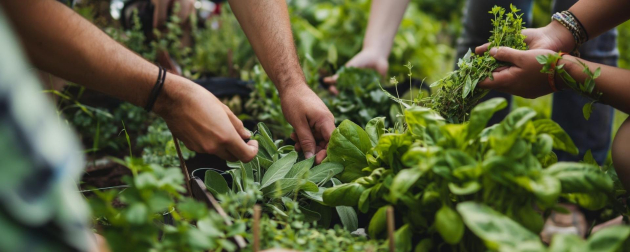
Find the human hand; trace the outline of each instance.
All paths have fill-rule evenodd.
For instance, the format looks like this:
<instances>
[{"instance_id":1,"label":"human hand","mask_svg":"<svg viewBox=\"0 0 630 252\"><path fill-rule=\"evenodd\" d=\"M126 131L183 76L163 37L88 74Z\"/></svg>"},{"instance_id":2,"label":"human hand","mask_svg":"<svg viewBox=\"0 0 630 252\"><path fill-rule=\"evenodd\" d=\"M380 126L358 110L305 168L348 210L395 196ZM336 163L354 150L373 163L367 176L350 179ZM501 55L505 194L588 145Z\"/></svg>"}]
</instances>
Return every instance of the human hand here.
<instances>
[{"instance_id":1,"label":"human hand","mask_svg":"<svg viewBox=\"0 0 630 252\"><path fill-rule=\"evenodd\" d=\"M383 76L387 75L388 68L388 64L387 57L375 50L362 50L344 65L347 67L366 68L374 69ZM335 75L324 78L324 83L329 85L329 91L337 96L338 91L335 86L338 76L339 75Z\"/></svg>"},{"instance_id":2,"label":"human hand","mask_svg":"<svg viewBox=\"0 0 630 252\"><path fill-rule=\"evenodd\" d=\"M541 55L554 54L554 51L543 49L538 49L523 51L514 49L507 47L500 47L490 49L490 55L494 57L497 61L501 61L511 64L511 66L497 68L493 73L493 80L488 78L478 84L478 87L486 89L492 89L531 99L554 92L548 84L548 75L540 72L543 66L536 60L536 56ZM555 81L559 84L559 79Z\"/></svg>"},{"instance_id":3,"label":"human hand","mask_svg":"<svg viewBox=\"0 0 630 252\"><path fill-rule=\"evenodd\" d=\"M528 29L523 30L522 34L526 36L525 43L528 45L529 49L546 49L554 51L571 52L575 46L575 42L569 30L559 23L554 21L542 28ZM482 54L488 50L489 42L483 45L475 48L475 54Z\"/></svg>"},{"instance_id":4,"label":"human hand","mask_svg":"<svg viewBox=\"0 0 630 252\"><path fill-rule=\"evenodd\" d=\"M282 109L285 117L289 123L293 126L295 131L290 137L297 142L295 146L297 151L303 151L306 159L316 155L315 162L320 163L326 156L326 148L331 135L335 128L334 121L334 117L322 101L307 85L303 84L289 89L280 94Z\"/></svg>"},{"instance_id":5,"label":"human hand","mask_svg":"<svg viewBox=\"0 0 630 252\"><path fill-rule=\"evenodd\" d=\"M252 139L246 143L244 139L249 139L251 135L249 131L245 129L242 122L222 103L208 91L186 79L175 75L167 75L167 80L164 86L163 94L159 97L154 109L166 122L173 135L184 142L187 148L197 152L214 154L225 160L249 162L256 156L258 149L258 142Z\"/></svg>"}]
</instances>

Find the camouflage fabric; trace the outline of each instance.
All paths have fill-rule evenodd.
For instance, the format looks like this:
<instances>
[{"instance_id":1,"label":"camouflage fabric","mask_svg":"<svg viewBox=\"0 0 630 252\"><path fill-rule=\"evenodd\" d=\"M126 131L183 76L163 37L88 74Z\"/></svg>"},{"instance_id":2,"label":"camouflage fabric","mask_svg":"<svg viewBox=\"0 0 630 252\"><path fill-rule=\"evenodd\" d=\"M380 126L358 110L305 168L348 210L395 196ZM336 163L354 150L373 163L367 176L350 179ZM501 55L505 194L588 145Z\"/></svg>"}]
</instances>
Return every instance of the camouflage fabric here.
<instances>
[{"instance_id":1,"label":"camouflage fabric","mask_svg":"<svg viewBox=\"0 0 630 252\"><path fill-rule=\"evenodd\" d=\"M0 8L0 77L0 251L8 252L71 251L86 251L94 247L94 238L88 227L88 211L87 206L75 185L79 181L84 161L76 138L62 119L58 117L53 105L43 93L40 84L35 76L36 71L27 63L24 55L4 14Z\"/></svg>"}]
</instances>

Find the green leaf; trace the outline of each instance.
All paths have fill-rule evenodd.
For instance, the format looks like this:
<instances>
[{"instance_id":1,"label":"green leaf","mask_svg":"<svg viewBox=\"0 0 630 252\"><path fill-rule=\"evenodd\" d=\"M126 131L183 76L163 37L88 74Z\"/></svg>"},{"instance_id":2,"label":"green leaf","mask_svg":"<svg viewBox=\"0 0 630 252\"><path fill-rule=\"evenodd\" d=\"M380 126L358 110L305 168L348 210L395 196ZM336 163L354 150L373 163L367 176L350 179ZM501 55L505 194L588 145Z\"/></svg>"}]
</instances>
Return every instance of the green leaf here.
<instances>
[{"instance_id":1,"label":"green leaf","mask_svg":"<svg viewBox=\"0 0 630 252\"><path fill-rule=\"evenodd\" d=\"M295 179L283 178L277 180L271 184L265 187L260 188L264 197L279 198L285 195L293 192L297 190L308 191L313 192L317 192L320 190L315 183L302 179Z\"/></svg>"},{"instance_id":2,"label":"green leaf","mask_svg":"<svg viewBox=\"0 0 630 252\"><path fill-rule=\"evenodd\" d=\"M412 249L412 232L409 226L409 224L405 224L397 230L394 234L394 240L396 251L411 251Z\"/></svg>"},{"instance_id":3,"label":"green leaf","mask_svg":"<svg viewBox=\"0 0 630 252\"><path fill-rule=\"evenodd\" d=\"M442 206L436 213L435 218L435 222L434 224L438 232L447 243L452 244L456 244L460 241L463 236L464 232L464 225L461 218L459 214L447 206Z\"/></svg>"},{"instance_id":4,"label":"green leaf","mask_svg":"<svg viewBox=\"0 0 630 252\"><path fill-rule=\"evenodd\" d=\"M583 114L585 119L588 120L589 120L593 110L592 106L593 108L594 101L588 103L583 106Z\"/></svg>"},{"instance_id":5,"label":"green leaf","mask_svg":"<svg viewBox=\"0 0 630 252\"><path fill-rule=\"evenodd\" d=\"M550 176L542 176L538 178L532 178L525 176L519 176L510 179L516 184L533 193L539 201L543 203L546 206L550 206L555 204L561 192L561 184L559 180L554 177Z\"/></svg>"},{"instance_id":6,"label":"green leaf","mask_svg":"<svg viewBox=\"0 0 630 252\"><path fill-rule=\"evenodd\" d=\"M311 169L309 174L308 179L309 180L317 184L321 182L327 178L331 171L333 176L338 174L342 172L344 168L341 164L332 162L327 162L314 167Z\"/></svg>"},{"instance_id":7,"label":"green leaf","mask_svg":"<svg viewBox=\"0 0 630 252\"><path fill-rule=\"evenodd\" d=\"M360 184L354 183L347 183L349 184L344 184L330 188L324 191L323 198L325 204L331 206L356 206L361 195L366 188Z\"/></svg>"},{"instance_id":8,"label":"green leaf","mask_svg":"<svg viewBox=\"0 0 630 252\"><path fill-rule=\"evenodd\" d=\"M504 109L507 105L507 101L503 98L494 98L478 104L472 111L469 122L467 128L467 137L470 139L477 137L483 130L486 126L488 122L495 113L500 110Z\"/></svg>"},{"instance_id":9,"label":"green leaf","mask_svg":"<svg viewBox=\"0 0 630 252\"><path fill-rule=\"evenodd\" d=\"M335 206L336 210L343 225L345 229L352 232L358 229L358 219L356 211L352 207L346 206Z\"/></svg>"},{"instance_id":10,"label":"green leaf","mask_svg":"<svg viewBox=\"0 0 630 252\"><path fill-rule=\"evenodd\" d=\"M366 158L366 154L372 147L371 141L368 135L361 127L350 121L346 120L340 124L338 128L333 131L327 150L328 157L327 158L330 162L334 162L342 164L345 170L339 175L339 179L344 182L349 182L365 175L362 171L362 169L368 166Z\"/></svg>"},{"instance_id":11,"label":"green leaf","mask_svg":"<svg viewBox=\"0 0 630 252\"><path fill-rule=\"evenodd\" d=\"M583 240L578 236L574 234L565 234L560 232L554 235L550 244L549 251L558 252L571 252L582 251L586 252L591 250L586 250L587 246L587 242Z\"/></svg>"},{"instance_id":12,"label":"green leaf","mask_svg":"<svg viewBox=\"0 0 630 252\"><path fill-rule=\"evenodd\" d=\"M570 202L571 202L591 211L595 211L603 208L607 206L608 200L607 194L595 192L591 193L570 193L561 195Z\"/></svg>"},{"instance_id":13,"label":"green leaf","mask_svg":"<svg viewBox=\"0 0 630 252\"><path fill-rule=\"evenodd\" d=\"M608 193L613 190L613 181L605 173L600 170L598 166L584 163L559 162L542 171L545 174L557 178L561 183L563 193L588 193L601 192Z\"/></svg>"},{"instance_id":14,"label":"green leaf","mask_svg":"<svg viewBox=\"0 0 630 252\"><path fill-rule=\"evenodd\" d=\"M304 221L307 222L311 223L312 222L318 221L320 220L322 216L317 212L309 209L302 206L299 206L300 211L301 211L304 216Z\"/></svg>"},{"instance_id":15,"label":"green leaf","mask_svg":"<svg viewBox=\"0 0 630 252\"><path fill-rule=\"evenodd\" d=\"M223 176L217 172L212 170L207 170L205 174L204 183L205 184L207 189L215 196L217 196L221 194L226 194L232 191L230 189L228 186L227 182Z\"/></svg>"},{"instance_id":16,"label":"green leaf","mask_svg":"<svg viewBox=\"0 0 630 252\"><path fill-rule=\"evenodd\" d=\"M372 239L376 239L380 237L384 237L385 235L387 222L386 219L386 211L388 207L389 206L384 206L380 208L379 208L373 216L369 223L368 230L368 234Z\"/></svg>"},{"instance_id":17,"label":"green leaf","mask_svg":"<svg viewBox=\"0 0 630 252\"><path fill-rule=\"evenodd\" d=\"M596 252L611 252L618 251L627 239L630 234L630 227L626 226L612 226L601 230L593 234L588 238L587 242L588 246L587 251Z\"/></svg>"},{"instance_id":18,"label":"green leaf","mask_svg":"<svg viewBox=\"0 0 630 252\"><path fill-rule=\"evenodd\" d=\"M465 81L463 90L462 94L462 98L466 98L468 95L472 90L472 81L469 74L468 76L467 74Z\"/></svg>"},{"instance_id":19,"label":"green leaf","mask_svg":"<svg viewBox=\"0 0 630 252\"><path fill-rule=\"evenodd\" d=\"M297 152L292 152L277 161L270 166L265 173L261 181L261 188L266 187L278 180L284 178L288 174L291 169L297 158Z\"/></svg>"},{"instance_id":20,"label":"green leaf","mask_svg":"<svg viewBox=\"0 0 630 252\"><path fill-rule=\"evenodd\" d=\"M569 135L555 122L549 119L541 119L533 122L538 135L543 134L547 134L553 138L553 146L555 149L564 151L574 155L577 155L579 151L577 147L571 139Z\"/></svg>"},{"instance_id":21,"label":"green leaf","mask_svg":"<svg viewBox=\"0 0 630 252\"><path fill-rule=\"evenodd\" d=\"M329 63L336 65L338 56L337 51L337 49L335 45L331 43L328 49L328 55L327 59Z\"/></svg>"},{"instance_id":22,"label":"green leaf","mask_svg":"<svg viewBox=\"0 0 630 252\"><path fill-rule=\"evenodd\" d=\"M385 117L376 117L369 121L366 126L365 130L369 137L373 147L377 144L380 137L382 135L385 133Z\"/></svg>"},{"instance_id":23,"label":"green leaf","mask_svg":"<svg viewBox=\"0 0 630 252\"><path fill-rule=\"evenodd\" d=\"M530 251L546 251L542 243L541 243L538 235L531 232L509 218L493 210L489 207L482 204L471 202L464 202L457 205L457 209L467 227L477 236L483 240L488 249L496 251L518 251L518 249L526 244Z\"/></svg>"},{"instance_id":24,"label":"green leaf","mask_svg":"<svg viewBox=\"0 0 630 252\"><path fill-rule=\"evenodd\" d=\"M583 161L584 163L591 164L596 166L600 166L594 158L592 154L591 150L587 150L584 156Z\"/></svg>"},{"instance_id":25,"label":"green leaf","mask_svg":"<svg viewBox=\"0 0 630 252\"><path fill-rule=\"evenodd\" d=\"M449 189L453 194L458 195L469 195L477 192L481 189L481 185L476 181L467 181L469 182L465 182L462 186L460 186L454 183L449 183L448 185Z\"/></svg>"},{"instance_id":26,"label":"green leaf","mask_svg":"<svg viewBox=\"0 0 630 252\"><path fill-rule=\"evenodd\" d=\"M308 171L313 166L315 157L311 157L311 158L295 163L285 177L286 178L301 178L302 175Z\"/></svg>"},{"instance_id":27,"label":"green leaf","mask_svg":"<svg viewBox=\"0 0 630 252\"><path fill-rule=\"evenodd\" d=\"M399 198L408 193L410 189L417 181L423 174L420 169L409 168L411 169L404 169L399 172L394 178L390 190L390 195L392 203L396 204L398 199Z\"/></svg>"},{"instance_id":28,"label":"green leaf","mask_svg":"<svg viewBox=\"0 0 630 252\"><path fill-rule=\"evenodd\" d=\"M444 119L432 110L428 108L415 106L404 111L405 119L410 130L414 135L420 136L424 136L424 129L431 125L440 126L444 124Z\"/></svg>"},{"instance_id":29,"label":"green leaf","mask_svg":"<svg viewBox=\"0 0 630 252\"><path fill-rule=\"evenodd\" d=\"M259 155L269 160L275 161L278 153L277 148L273 141L271 133L264 123L258 123L258 130L260 134L255 135L252 139L257 140L260 145L259 151Z\"/></svg>"},{"instance_id":30,"label":"green leaf","mask_svg":"<svg viewBox=\"0 0 630 252\"><path fill-rule=\"evenodd\" d=\"M148 221L148 209L145 204L138 202L136 202L131 205L125 212L124 216L127 221L128 222L133 225L139 225L144 223Z\"/></svg>"}]
</instances>

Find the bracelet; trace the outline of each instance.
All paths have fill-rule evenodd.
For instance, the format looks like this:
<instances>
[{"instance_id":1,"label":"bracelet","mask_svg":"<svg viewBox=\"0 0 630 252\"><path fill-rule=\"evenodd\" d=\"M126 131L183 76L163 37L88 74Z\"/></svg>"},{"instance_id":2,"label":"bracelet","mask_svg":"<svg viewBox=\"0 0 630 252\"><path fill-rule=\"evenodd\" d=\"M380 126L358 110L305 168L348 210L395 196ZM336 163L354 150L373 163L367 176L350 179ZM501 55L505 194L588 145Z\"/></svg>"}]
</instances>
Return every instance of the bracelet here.
<instances>
[{"instance_id":1,"label":"bracelet","mask_svg":"<svg viewBox=\"0 0 630 252\"><path fill-rule=\"evenodd\" d=\"M551 19L557 21L570 31L573 37L575 42L575 46L572 51L571 54L579 57L580 53L579 52L579 47L584 43L589 40L589 36L580 21L576 18L574 14L569 11L562 11L552 15Z\"/></svg>"},{"instance_id":2,"label":"bracelet","mask_svg":"<svg viewBox=\"0 0 630 252\"><path fill-rule=\"evenodd\" d=\"M555 71L557 64L557 62L561 59L563 55L566 55L566 53L561 52L557 54L559 57L554 60L551 64L551 67L549 68L548 77L549 86L550 86L553 92L557 92L558 90L555 84L555 75L556 71Z\"/></svg>"},{"instance_id":3,"label":"bracelet","mask_svg":"<svg viewBox=\"0 0 630 252\"><path fill-rule=\"evenodd\" d=\"M163 86L165 81L166 71L160 65L159 70L158 77L156 83L151 91L151 92L147 101L145 108L146 111L149 112L151 111Z\"/></svg>"}]
</instances>

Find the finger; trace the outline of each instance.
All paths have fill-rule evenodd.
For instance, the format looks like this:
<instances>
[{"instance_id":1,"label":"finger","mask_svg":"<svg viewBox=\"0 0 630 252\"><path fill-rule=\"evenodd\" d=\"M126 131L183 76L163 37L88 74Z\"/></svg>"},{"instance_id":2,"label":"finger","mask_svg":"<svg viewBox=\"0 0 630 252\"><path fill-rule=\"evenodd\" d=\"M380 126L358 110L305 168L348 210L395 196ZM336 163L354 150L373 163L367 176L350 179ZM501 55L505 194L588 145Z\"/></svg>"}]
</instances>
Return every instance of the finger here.
<instances>
[{"instance_id":1,"label":"finger","mask_svg":"<svg viewBox=\"0 0 630 252\"><path fill-rule=\"evenodd\" d=\"M258 142L255 140L251 140L246 143L239 139L232 141L227 147L228 151L239 160L246 163L251 161L256 155L258 151Z\"/></svg>"},{"instance_id":2,"label":"finger","mask_svg":"<svg viewBox=\"0 0 630 252\"><path fill-rule=\"evenodd\" d=\"M500 71L496 71L492 73L493 77L493 79L487 78L483 81L478 84L478 87L485 89L498 89L496 90L502 89L505 84L508 83L515 82L515 76L512 72L517 68L515 67L505 67L504 69Z\"/></svg>"},{"instance_id":3,"label":"finger","mask_svg":"<svg viewBox=\"0 0 630 252\"><path fill-rule=\"evenodd\" d=\"M304 151L304 155L306 159L313 157L315 154L315 149L316 143L314 138L313 133L307 122L303 119L298 125L295 125L295 129L298 137L298 141L301 146L302 150Z\"/></svg>"},{"instance_id":4,"label":"finger","mask_svg":"<svg viewBox=\"0 0 630 252\"><path fill-rule=\"evenodd\" d=\"M489 53L493 57L498 61L501 61L511 63L515 65L519 62L520 62L519 59L523 57L522 56L521 54L523 51L518 50L507 47L497 47L490 49Z\"/></svg>"},{"instance_id":5,"label":"finger","mask_svg":"<svg viewBox=\"0 0 630 252\"><path fill-rule=\"evenodd\" d=\"M334 124L334 118L330 119L327 119L321 122L320 124L316 125L316 129L321 136L325 143L328 143L332 134L332 133L335 129L336 128Z\"/></svg>"},{"instance_id":6,"label":"finger","mask_svg":"<svg viewBox=\"0 0 630 252\"><path fill-rule=\"evenodd\" d=\"M295 144L294 147L297 152L301 152L302 150L302 148L299 142Z\"/></svg>"},{"instance_id":7,"label":"finger","mask_svg":"<svg viewBox=\"0 0 630 252\"><path fill-rule=\"evenodd\" d=\"M526 36L526 38L524 40L525 43L529 45L536 36L534 36L535 34L535 29L527 28L529 29L524 29L522 32L522 34Z\"/></svg>"},{"instance_id":8,"label":"finger","mask_svg":"<svg viewBox=\"0 0 630 252\"><path fill-rule=\"evenodd\" d=\"M335 85L337 81L338 77L338 75L336 74L332 76L325 77L323 80L324 83L330 85Z\"/></svg>"},{"instance_id":9,"label":"finger","mask_svg":"<svg viewBox=\"0 0 630 252\"><path fill-rule=\"evenodd\" d=\"M251 133L244 127L243 123L228 107L224 105L224 110L228 116L229 119L231 123L234 127L236 131L242 139L248 139L251 137Z\"/></svg>"},{"instance_id":10,"label":"finger","mask_svg":"<svg viewBox=\"0 0 630 252\"><path fill-rule=\"evenodd\" d=\"M334 95L338 95L339 93L339 92L336 86L332 85L328 87L328 89L330 93Z\"/></svg>"},{"instance_id":11,"label":"finger","mask_svg":"<svg viewBox=\"0 0 630 252\"><path fill-rule=\"evenodd\" d=\"M234 162L238 161L238 158L233 155L225 149L219 149L221 150L217 150L215 153L211 153L219 157L224 160L231 161L229 162Z\"/></svg>"},{"instance_id":12,"label":"finger","mask_svg":"<svg viewBox=\"0 0 630 252\"><path fill-rule=\"evenodd\" d=\"M327 152L325 149L317 153L316 157L315 158L315 162L316 164L320 164L326 157L327 156Z\"/></svg>"},{"instance_id":13,"label":"finger","mask_svg":"<svg viewBox=\"0 0 630 252\"><path fill-rule=\"evenodd\" d=\"M290 140L291 139L297 142L298 139L297 136L296 132L292 132L290 136Z\"/></svg>"},{"instance_id":14,"label":"finger","mask_svg":"<svg viewBox=\"0 0 630 252\"><path fill-rule=\"evenodd\" d=\"M491 43L486 43L482 45L475 48L475 54L481 55L482 54L486 52L487 51L490 44Z\"/></svg>"}]
</instances>

